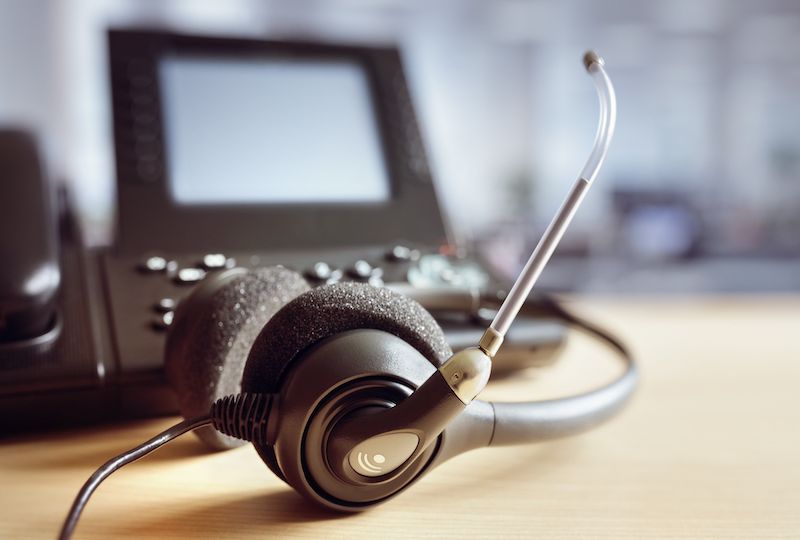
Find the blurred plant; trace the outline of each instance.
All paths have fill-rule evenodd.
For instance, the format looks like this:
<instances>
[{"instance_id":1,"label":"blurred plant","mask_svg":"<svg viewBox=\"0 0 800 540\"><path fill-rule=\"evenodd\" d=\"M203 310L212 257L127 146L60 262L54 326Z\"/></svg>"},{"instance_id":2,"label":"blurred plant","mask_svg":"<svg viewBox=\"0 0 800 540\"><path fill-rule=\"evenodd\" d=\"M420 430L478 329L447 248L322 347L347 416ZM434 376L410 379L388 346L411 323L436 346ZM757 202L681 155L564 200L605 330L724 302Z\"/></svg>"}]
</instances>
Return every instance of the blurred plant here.
<instances>
[{"instance_id":1,"label":"blurred plant","mask_svg":"<svg viewBox=\"0 0 800 540\"><path fill-rule=\"evenodd\" d=\"M536 197L538 190L538 182L535 174L527 167L522 167L510 176L504 184L505 206L508 210L507 216L511 222L527 222L535 219L536 209Z\"/></svg>"}]
</instances>

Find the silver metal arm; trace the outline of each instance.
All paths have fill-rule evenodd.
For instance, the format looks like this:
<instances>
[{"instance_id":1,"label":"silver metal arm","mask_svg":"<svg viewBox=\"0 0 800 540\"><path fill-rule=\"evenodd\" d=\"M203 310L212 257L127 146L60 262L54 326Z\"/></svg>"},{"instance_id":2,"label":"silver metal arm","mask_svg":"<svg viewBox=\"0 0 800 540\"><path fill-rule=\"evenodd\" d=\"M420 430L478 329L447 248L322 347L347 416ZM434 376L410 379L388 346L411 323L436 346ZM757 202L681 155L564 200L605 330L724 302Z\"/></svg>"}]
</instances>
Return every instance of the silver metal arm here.
<instances>
[{"instance_id":1,"label":"silver metal arm","mask_svg":"<svg viewBox=\"0 0 800 540\"><path fill-rule=\"evenodd\" d=\"M605 71L603 59L593 52L588 52L584 57L584 65L594 81L597 89L600 106L600 118L592 151L584 167L555 216L550 223L481 341L480 347L491 357L495 355L507 332L569 225L582 200L598 173L606 156L614 131L616 119L616 100L613 86Z\"/></svg>"}]
</instances>

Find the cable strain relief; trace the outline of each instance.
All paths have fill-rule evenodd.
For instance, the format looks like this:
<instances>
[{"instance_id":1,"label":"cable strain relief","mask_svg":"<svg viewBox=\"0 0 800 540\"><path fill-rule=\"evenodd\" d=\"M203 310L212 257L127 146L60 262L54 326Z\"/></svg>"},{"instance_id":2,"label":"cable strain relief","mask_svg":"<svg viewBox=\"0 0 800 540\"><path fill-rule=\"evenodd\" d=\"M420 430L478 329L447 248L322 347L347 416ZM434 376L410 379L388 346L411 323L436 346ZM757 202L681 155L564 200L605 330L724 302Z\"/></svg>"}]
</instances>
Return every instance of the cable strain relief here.
<instances>
[{"instance_id":1,"label":"cable strain relief","mask_svg":"<svg viewBox=\"0 0 800 540\"><path fill-rule=\"evenodd\" d=\"M213 427L218 431L224 434L235 438L265 445L267 444L267 437L268 422L274 399L274 394L248 393L243 393L222 397L212 405L210 414Z\"/></svg>"}]
</instances>

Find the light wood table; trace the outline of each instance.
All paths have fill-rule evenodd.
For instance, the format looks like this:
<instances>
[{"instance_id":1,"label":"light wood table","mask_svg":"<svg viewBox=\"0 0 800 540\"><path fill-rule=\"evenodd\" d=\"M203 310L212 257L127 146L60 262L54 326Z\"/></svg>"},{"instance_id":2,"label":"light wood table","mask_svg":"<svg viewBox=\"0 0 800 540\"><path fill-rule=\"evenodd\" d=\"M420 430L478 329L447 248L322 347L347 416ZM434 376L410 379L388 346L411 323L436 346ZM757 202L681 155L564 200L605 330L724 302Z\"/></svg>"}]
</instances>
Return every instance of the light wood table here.
<instances>
[{"instance_id":1,"label":"light wood table","mask_svg":"<svg viewBox=\"0 0 800 540\"><path fill-rule=\"evenodd\" d=\"M314 509L270 474L250 447L211 455L190 435L112 476L95 494L78 528L76 538L150 537L157 538L513 538L800 538L800 297L722 299L583 299L576 307L622 335L640 359L644 381L632 404L619 418L586 435L528 447L476 450L444 464L398 498L365 514L339 517ZM175 419L160 419L115 426L9 439L0 442L0 538L54 537L74 494L91 472L109 457L136 444L173 423ZM557 366L491 385L486 394L507 399L552 396L589 387L612 375L616 367L611 357L576 336Z\"/></svg>"}]
</instances>

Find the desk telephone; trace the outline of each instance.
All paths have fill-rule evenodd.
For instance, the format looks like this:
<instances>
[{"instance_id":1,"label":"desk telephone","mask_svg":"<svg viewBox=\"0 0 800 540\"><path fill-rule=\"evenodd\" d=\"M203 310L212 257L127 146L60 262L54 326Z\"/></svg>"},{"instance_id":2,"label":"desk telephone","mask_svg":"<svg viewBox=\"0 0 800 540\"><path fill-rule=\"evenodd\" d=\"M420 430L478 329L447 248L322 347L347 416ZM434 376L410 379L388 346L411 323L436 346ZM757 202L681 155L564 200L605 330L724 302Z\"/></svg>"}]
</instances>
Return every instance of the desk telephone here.
<instances>
[{"instance_id":1,"label":"desk telephone","mask_svg":"<svg viewBox=\"0 0 800 540\"><path fill-rule=\"evenodd\" d=\"M34 138L23 130L0 130L0 243L3 265L0 269L0 424L6 432L17 429L176 412L177 406L163 373L164 344L176 307L197 284L232 268L283 265L301 272L312 286L340 281L357 281L398 290L417 299L435 314L454 350L474 344L483 332L482 313L436 309L452 293L468 288L484 295L502 295L504 284L481 259L452 254L396 49L386 48L185 36L162 32L113 30L109 34L110 70L117 180L117 220L113 244L103 248L85 248L64 193L56 200L41 167ZM549 362L564 340L565 326L545 319L529 318L514 325L493 371Z\"/></svg>"}]
</instances>

